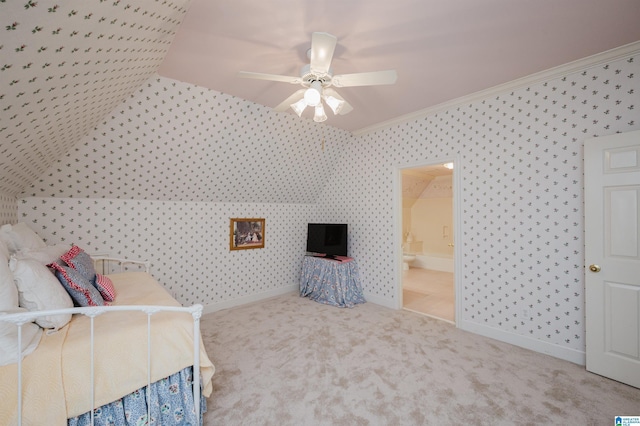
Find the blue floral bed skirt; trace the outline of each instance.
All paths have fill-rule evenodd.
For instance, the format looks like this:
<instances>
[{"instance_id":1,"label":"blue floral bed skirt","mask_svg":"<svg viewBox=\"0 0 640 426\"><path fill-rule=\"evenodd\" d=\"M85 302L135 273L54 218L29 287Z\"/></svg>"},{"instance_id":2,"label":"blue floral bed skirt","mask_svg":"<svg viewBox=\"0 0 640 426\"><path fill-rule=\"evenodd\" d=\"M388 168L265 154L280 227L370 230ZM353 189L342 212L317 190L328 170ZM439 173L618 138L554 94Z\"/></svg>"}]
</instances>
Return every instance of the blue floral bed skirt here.
<instances>
[{"instance_id":1,"label":"blue floral bed skirt","mask_svg":"<svg viewBox=\"0 0 640 426\"><path fill-rule=\"evenodd\" d=\"M99 426L113 426L166 425L197 426L192 384L193 376L193 367L188 367L168 377L155 382L150 385L150 422L147 416L147 387L142 388L118 400L94 409L94 425ZM83 426L91 424L91 414L90 412L68 420L68 426ZM206 399L201 395L200 412L200 425L202 425L202 416L206 409Z\"/></svg>"}]
</instances>

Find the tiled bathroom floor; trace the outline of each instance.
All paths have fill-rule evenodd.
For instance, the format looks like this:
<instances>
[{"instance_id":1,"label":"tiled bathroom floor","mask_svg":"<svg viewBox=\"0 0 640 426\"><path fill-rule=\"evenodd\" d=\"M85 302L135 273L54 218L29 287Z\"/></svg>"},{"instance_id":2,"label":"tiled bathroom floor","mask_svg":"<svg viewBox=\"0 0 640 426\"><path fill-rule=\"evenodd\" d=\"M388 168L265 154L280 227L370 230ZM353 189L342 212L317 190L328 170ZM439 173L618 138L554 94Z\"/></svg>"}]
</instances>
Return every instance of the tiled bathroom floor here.
<instances>
[{"instance_id":1,"label":"tiled bathroom floor","mask_svg":"<svg viewBox=\"0 0 640 426\"><path fill-rule=\"evenodd\" d=\"M444 272L418 268L411 268L403 273L403 308L412 311L424 314L445 320L453 323L455 321L454 310L454 284L453 273Z\"/></svg>"}]
</instances>

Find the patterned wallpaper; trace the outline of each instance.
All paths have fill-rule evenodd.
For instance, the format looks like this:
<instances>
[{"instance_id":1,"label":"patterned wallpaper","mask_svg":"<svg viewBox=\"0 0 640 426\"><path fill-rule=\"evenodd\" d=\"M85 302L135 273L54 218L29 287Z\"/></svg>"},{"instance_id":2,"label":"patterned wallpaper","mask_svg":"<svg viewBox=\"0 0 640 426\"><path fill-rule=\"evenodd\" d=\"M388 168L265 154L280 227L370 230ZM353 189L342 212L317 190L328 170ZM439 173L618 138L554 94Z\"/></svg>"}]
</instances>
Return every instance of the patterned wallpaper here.
<instances>
[{"instance_id":1,"label":"patterned wallpaper","mask_svg":"<svg viewBox=\"0 0 640 426\"><path fill-rule=\"evenodd\" d=\"M275 113L271 109L211 90L155 75L144 84L122 104L112 111L90 136L84 139L47 170L24 195L44 197L69 197L260 203L314 203L333 172L341 147L351 137L348 132L283 113Z\"/></svg>"},{"instance_id":2,"label":"patterned wallpaper","mask_svg":"<svg viewBox=\"0 0 640 426\"><path fill-rule=\"evenodd\" d=\"M349 222L349 251L358 260L366 294L381 301L394 300L393 183L396 167L461 154L462 230L463 320L579 351L584 350L584 285L582 141L587 137L640 129L637 117L640 57L636 56L501 94L358 137L218 93L154 75L184 14L187 1L68 0L54 3L0 0L3 36L0 45L0 136L3 152L0 164L0 215L13 221L17 211L13 198L21 193L16 218L29 223L50 242L75 242L90 251L152 260L155 275L182 302L218 303L296 284L308 220ZM265 216L267 241L265 249L229 252L227 238L229 217ZM516 317L525 308L533 314L531 321Z\"/></svg>"},{"instance_id":3,"label":"patterned wallpaper","mask_svg":"<svg viewBox=\"0 0 640 426\"><path fill-rule=\"evenodd\" d=\"M28 223L48 244L71 243L78 245L91 254L104 254L151 261L151 273L183 304L201 303L205 305L212 305L297 285L305 252L306 226L313 214L314 206L309 204L268 204L220 203L68 198L32 198L21 199L19 220ZM265 217L265 249L229 251L229 221L231 217Z\"/></svg>"},{"instance_id":4,"label":"patterned wallpaper","mask_svg":"<svg viewBox=\"0 0 640 426\"><path fill-rule=\"evenodd\" d=\"M139 2L124 2L120 0L61 0L57 1L1 0L0 5L1 28L0 48L0 137L3 154L0 158L0 192L15 196L40 176L52 163L75 145L134 90L154 74L163 58L186 11L187 0L159 0Z\"/></svg>"},{"instance_id":5,"label":"patterned wallpaper","mask_svg":"<svg viewBox=\"0 0 640 426\"><path fill-rule=\"evenodd\" d=\"M14 196L0 193L0 225L8 223L13 223L17 222L18 210L18 203L16 197Z\"/></svg>"},{"instance_id":6,"label":"patterned wallpaper","mask_svg":"<svg viewBox=\"0 0 640 426\"><path fill-rule=\"evenodd\" d=\"M342 158L331 186L326 189L318 204L324 220L344 221L350 223L350 252L358 261L367 290L379 298L394 299L393 184L395 171L398 167L461 154L462 238L463 321L528 337L577 351L584 351L583 140L590 137L640 129L638 110L640 103L640 56L635 56L499 95L355 138ZM533 316L529 321L517 317L526 308Z\"/></svg>"},{"instance_id":7,"label":"patterned wallpaper","mask_svg":"<svg viewBox=\"0 0 640 426\"><path fill-rule=\"evenodd\" d=\"M88 252L148 260L152 261L152 273L181 303L214 305L281 289L289 289L298 284L306 238L306 224L315 217L315 201L332 176L339 157L351 135L345 131L321 125L223 94L155 75L109 115L98 127L51 167L19 200L19 220L29 224L51 244L64 242L80 245ZM264 249L230 251L228 238L230 217L265 217L266 245Z\"/></svg>"}]
</instances>

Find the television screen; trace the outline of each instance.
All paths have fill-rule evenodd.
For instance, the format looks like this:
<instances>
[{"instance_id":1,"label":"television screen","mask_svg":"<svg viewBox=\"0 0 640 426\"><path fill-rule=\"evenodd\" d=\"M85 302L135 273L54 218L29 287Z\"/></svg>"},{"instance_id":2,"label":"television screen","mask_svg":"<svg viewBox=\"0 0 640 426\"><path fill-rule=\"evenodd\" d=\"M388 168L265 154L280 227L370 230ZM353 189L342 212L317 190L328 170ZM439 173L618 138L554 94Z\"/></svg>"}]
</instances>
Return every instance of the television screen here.
<instances>
[{"instance_id":1,"label":"television screen","mask_svg":"<svg viewBox=\"0 0 640 426\"><path fill-rule=\"evenodd\" d=\"M327 257L340 256L347 256L347 224L330 224L308 223L307 252L327 255Z\"/></svg>"}]
</instances>

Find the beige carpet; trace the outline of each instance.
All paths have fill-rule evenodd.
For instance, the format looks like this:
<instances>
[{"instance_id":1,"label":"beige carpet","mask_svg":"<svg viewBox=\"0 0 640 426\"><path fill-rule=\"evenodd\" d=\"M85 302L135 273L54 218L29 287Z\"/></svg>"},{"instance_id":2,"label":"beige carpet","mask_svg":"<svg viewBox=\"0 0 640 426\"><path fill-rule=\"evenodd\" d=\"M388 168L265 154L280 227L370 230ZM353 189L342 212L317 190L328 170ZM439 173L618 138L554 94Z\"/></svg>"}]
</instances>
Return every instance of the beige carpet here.
<instances>
[{"instance_id":1,"label":"beige carpet","mask_svg":"<svg viewBox=\"0 0 640 426\"><path fill-rule=\"evenodd\" d=\"M368 303L348 309L322 305L292 293L264 301L202 316L202 332L208 352L217 369L213 379L214 393L208 400L208 412L205 417L205 425L432 425L613 425L615 415L640 415L640 390L589 373L581 366L459 330L450 324L403 310L393 310Z\"/></svg>"}]
</instances>

